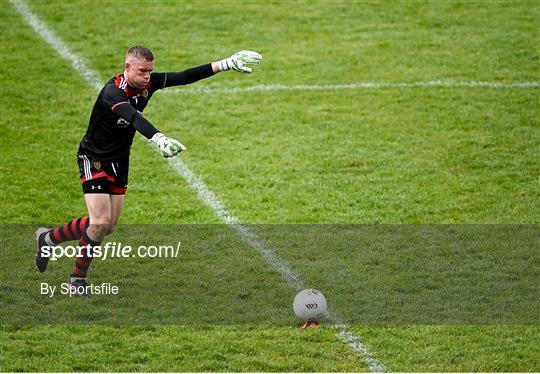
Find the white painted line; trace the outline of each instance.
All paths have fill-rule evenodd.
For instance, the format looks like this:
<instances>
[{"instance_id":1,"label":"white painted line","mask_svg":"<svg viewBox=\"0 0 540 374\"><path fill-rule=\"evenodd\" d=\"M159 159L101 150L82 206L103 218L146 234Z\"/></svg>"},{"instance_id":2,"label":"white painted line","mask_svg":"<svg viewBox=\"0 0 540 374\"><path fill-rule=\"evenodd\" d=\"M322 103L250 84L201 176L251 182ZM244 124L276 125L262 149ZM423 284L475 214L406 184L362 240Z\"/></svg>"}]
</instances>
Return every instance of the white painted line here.
<instances>
[{"instance_id":1,"label":"white painted line","mask_svg":"<svg viewBox=\"0 0 540 374\"><path fill-rule=\"evenodd\" d=\"M80 73L87 82L90 85L98 90L102 88L103 84L99 79L96 73L87 67L83 60L69 49L54 33L54 32L33 13L24 1L10 0L11 3L19 12L30 25L38 35L40 35L59 55L72 64L75 70Z\"/></svg>"},{"instance_id":2,"label":"white painted line","mask_svg":"<svg viewBox=\"0 0 540 374\"><path fill-rule=\"evenodd\" d=\"M272 84L265 84L243 87L222 87L172 88L161 92L165 94L213 94L230 93L278 91L309 91L332 90L351 90L370 89L393 88L414 88L418 87L435 88L491 88L498 89L521 88L536 88L540 87L540 82L497 82L475 81L441 81L412 82L364 82L345 84L300 85Z\"/></svg>"},{"instance_id":3,"label":"white painted line","mask_svg":"<svg viewBox=\"0 0 540 374\"><path fill-rule=\"evenodd\" d=\"M360 356L363 357L372 372L387 372L386 367L379 361L374 357L364 344L359 341L357 337L348 330L348 326L337 323L334 326L339 329L338 336L341 340L350 346L353 351Z\"/></svg>"},{"instance_id":4,"label":"white painted line","mask_svg":"<svg viewBox=\"0 0 540 374\"><path fill-rule=\"evenodd\" d=\"M277 257L273 251L269 248L246 226L242 225L238 219L228 211L224 205L197 175L179 158L175 157L169 160L170 165L185 179L190 187L195 190L203 202L208 205L223 222L231 227L254 249L259 252L271 267L280 273L287 282L298 291L306 288L299 276L293 270ZM73 66L85 79L89 84L99 90L101 89L101 84L97 74L85 65L80 57L71 52L68 48L29 8L23 0L10 0L15 7L23 17L32 27L49 45L55 49L60 56L71 62ZM339 331L337 335L345 343L368 364L370 370L377 372L387 371L384 365L374 358L366 346L347 329L335 315L328 313L330 320L335 323Z\"/></svg>"}]
</instances>

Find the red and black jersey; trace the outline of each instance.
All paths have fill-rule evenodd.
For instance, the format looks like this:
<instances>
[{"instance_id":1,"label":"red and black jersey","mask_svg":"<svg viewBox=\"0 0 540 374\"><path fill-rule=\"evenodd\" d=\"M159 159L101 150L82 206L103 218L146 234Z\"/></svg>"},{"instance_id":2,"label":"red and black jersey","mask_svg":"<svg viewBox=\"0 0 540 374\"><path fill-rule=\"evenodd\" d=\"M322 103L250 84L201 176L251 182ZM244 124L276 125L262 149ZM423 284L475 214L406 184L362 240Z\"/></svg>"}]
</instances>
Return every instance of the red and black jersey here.
<instances>
[{"instance_id":1,"label":"red and black jersey","mask_svg":"<svg viewBox=\"0 0 540 374\"><path fill-rule=\"evenodd\" d=\"M94 105L90 118L88 129L79 146L78 155L88 155L100 160L113 160L128 157L135 132L139 130L145 137L150 138L159 131L147 120L141 115L152 96L157 90L168 87L193 83L198 80L213 75L211 64L207 64L180 72L164 73L151 73L150 81L143 90L134 89L127 84L123 74L119 74L108 81L100 92Z\"/></svg>"}]
</instances>

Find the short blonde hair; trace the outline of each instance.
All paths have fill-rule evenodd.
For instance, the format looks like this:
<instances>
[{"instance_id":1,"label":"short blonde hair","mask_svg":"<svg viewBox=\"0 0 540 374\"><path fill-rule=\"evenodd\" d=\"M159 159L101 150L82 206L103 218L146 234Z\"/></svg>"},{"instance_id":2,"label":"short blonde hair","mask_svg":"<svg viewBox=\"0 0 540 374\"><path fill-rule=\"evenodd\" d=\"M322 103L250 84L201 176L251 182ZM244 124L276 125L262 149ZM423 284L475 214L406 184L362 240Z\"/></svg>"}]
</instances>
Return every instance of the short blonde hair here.
<instances>
[{"instance_id":1,"label":"short blonde hair","mask_svg":"<svg viewBox=\"0 0 540 374\"><path fill-rule=\"evenodd\" d=\"M133 59L139 60L154 61L154 56L150 49L147 48L141 45L137 45L128 49L127 53L126 54L126 62Z\"/></svg>"}]
</instances>

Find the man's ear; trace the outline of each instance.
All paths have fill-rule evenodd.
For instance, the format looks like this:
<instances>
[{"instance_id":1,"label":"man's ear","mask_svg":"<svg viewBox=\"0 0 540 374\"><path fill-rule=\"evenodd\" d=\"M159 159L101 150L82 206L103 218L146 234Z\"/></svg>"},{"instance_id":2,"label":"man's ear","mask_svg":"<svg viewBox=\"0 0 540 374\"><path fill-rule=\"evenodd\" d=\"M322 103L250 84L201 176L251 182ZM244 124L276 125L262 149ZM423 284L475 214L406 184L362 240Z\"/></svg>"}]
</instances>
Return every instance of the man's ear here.
<instances>
[{"instance_id":1,"label":"man's ear","mask_svg":"<svg viewBox=\"0 0 540 374\"><path fill-rule=\"evenodd\" d=\"M129 69L131 66L132 65L128 62L126 62L125 65L125 70L129 70Z\"/></svg>"}]
</instances>

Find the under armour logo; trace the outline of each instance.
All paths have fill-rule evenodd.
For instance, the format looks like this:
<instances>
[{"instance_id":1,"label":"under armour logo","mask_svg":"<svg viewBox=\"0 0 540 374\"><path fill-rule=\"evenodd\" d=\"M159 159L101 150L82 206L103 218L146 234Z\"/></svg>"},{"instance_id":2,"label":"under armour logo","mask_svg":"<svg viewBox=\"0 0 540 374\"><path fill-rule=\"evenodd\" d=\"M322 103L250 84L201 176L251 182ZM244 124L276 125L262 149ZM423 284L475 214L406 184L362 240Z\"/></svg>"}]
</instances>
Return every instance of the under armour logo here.
<instances>
[{"instance_id":1,"label":"under armour logo","mask_svg":"<svg viewBox=\"0 0 540 374\"><path fill-rule=\"evenodd\" d=\"M92 191L93 190L97 188L99 190L101 190L101 187L103 186L99 185L95 186L95 185L90 186L92 187Z\"/></svg>"}]
</instances>

